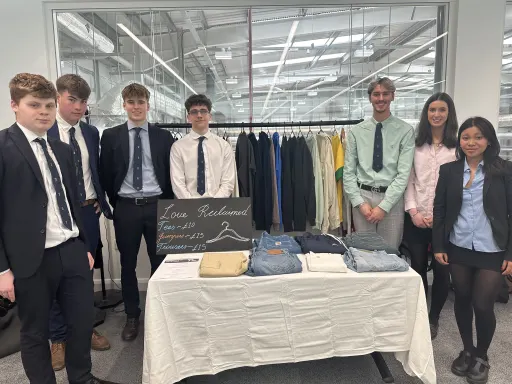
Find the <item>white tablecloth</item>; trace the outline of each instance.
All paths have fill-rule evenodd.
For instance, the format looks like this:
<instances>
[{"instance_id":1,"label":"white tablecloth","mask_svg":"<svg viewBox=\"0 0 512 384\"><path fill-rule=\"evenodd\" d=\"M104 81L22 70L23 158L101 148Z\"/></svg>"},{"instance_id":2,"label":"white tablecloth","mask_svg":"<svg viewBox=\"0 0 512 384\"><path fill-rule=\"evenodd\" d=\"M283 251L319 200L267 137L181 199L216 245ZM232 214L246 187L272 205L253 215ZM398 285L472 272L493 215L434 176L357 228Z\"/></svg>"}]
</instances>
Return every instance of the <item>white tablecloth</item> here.
<instances>
[{"instance_id":1,"label":"white tablecloth","mask_svg":"<svg viewBox=\"0 0 512 384\"><path fill-rule=\"evenodd\" d=\"M170 265L163 263L150 280L148 286L145 317L145 342L143 372L143 384L170 384L192 375L213 374L236 367L295 362L328 358L336 356L351 356L368 354L372 352L394 352L408 374L417 376L426 384L436 384L436 377L425 296L421 278L414 271L375 273L326 273L308 272L304 257L300 255L305 271L300 274L263 277L209 278L172 278L169 273ZM168 255L166 259L202 256L201 255Z\"/></svg>"}]
</instances>

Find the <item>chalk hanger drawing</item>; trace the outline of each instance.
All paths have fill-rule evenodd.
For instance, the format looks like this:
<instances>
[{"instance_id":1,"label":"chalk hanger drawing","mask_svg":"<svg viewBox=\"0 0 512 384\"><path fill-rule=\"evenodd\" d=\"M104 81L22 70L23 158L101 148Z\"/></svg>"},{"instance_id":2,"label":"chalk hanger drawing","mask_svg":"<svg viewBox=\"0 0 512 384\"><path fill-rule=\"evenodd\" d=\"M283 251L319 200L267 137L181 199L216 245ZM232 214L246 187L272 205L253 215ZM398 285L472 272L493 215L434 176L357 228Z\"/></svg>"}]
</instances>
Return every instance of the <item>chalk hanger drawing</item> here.
<instances>
[{"instance_id":1,"label":"chalk hanger drawing","mask_svg":"<svg viewBox=\"0 0 512 384\"><path fill-rule=\"evenodd\" d=\"M242 242L246 242L250 240L250 239L241 236L234 230L229 228L230 225L229 222L224 221L222 224L224 228L215 238L208 240L206 240L206 243L213 243L224 239L229 237L230 238L237 241Z\"/></svg>"}]
</instances>

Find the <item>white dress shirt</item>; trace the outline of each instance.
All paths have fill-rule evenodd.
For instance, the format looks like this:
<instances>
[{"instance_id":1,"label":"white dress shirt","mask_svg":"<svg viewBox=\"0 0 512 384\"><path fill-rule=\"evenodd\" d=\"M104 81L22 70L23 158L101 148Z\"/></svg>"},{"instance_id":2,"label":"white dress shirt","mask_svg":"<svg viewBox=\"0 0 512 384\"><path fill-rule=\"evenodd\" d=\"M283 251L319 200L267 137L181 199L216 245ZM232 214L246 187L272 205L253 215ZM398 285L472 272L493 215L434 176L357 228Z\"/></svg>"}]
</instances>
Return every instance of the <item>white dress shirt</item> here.
<instances>
[{"instance_id":1,"label":"white dress shirt","mask_svg":"<svg viewBox=\"0 0 512 384\"><path fill-rule=\"evenodd\" d=\"M68 123L57 112L57 123L59 130L59 134L61 141L70 144L70 137L69 130L73 127L75 127L75 137L80 149L82 161L83 174L85 191L86 195L86 200L92 199L96 199L96 194L92 179L92 175L90 167L89 154L87 146L80 126L79 122L74 126L73 126Z\"/></svg>"},{"instance_id":2,"label":"white dress shirt","mask_svg":"<svg viewBox=\"0 0 512 384\"><path fill-rule=\"evenodd\" d=\"M198 149L199 139L200 135L192 131L183 138L174 143L171 148L170 163L171 182L175 196L180 199L191 198L227 198L232 195L236 179L234 154L230 144L224 140L209 131L203 135L205 139L202 144L204 153L205 163L205 193L201 196L197 191Z\"/></svg>"}]
</instances>

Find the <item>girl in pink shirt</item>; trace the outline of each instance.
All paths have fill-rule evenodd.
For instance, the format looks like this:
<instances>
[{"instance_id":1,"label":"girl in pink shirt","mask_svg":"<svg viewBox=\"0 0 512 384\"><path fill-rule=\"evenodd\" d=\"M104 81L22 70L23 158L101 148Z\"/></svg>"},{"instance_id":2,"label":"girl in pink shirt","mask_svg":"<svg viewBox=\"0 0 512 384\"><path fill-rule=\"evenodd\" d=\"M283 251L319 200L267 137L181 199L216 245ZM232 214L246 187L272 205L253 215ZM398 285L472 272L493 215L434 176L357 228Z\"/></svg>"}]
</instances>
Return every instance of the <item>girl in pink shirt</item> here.
<instances>
[{"instance_id":1,"label":"girl in pink shirt","mask_svg":"<svg viewBox=\"0 0 512 384\"><path fill-rule=\"evenodd\" d=\"M411 267L422 277L426 295L428 291L427 271L429 247L432 241L433 205L439 172L439 168L442 164L456 160L455 151L458 125L454 103L451 97L445 93L436 93L426 101L417 130L416 145L413 165L405 195L405 209L408 213L405 217L403 243L410 250L411 260ZM437 336L439 316L448 294L450 278L449 269L434 260L433 264L434 279L432 287L431 304L429 317L432 340Z\"/></svg>"}]
</instances>

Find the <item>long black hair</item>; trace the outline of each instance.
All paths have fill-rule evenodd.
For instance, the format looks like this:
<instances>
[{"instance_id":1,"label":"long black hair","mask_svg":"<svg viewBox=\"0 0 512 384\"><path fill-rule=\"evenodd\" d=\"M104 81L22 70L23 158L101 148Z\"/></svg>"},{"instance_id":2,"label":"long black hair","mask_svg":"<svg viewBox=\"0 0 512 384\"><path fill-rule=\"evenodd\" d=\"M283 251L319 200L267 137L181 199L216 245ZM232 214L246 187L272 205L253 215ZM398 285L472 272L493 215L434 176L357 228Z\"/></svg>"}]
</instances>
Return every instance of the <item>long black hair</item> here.
<instances>
[{"instance_id":1,"label":"long black hair","mask_svg":"<svg viewBox=\"0 0 512 384\"><path fill-rule=\"evenodd\" d=\"M466 158L466 155L460 145L461 136L464 131L472 127L477 127L488 142L488 146L483 154L483 162L484 160L483 170L486 175L501 175L510 174L510 167L506 161L499 157L500 149L500 145L494 128L491 122L482 117L477 116L466 119L459 129L456 150L456 155L457 159L461 160Z\"/></svg>"},{"instance_id":2,"label":"long black hair","mask_svg":"<svg viewBox=\"0 0 512 384\"><path fill-rule=\"evenodd\" d=\"M418 123L417 134L415 144L418 147L422 147L425 143L432 144L432 133L431 126L428 120L428 111L431 103L435 101L442 101L446 103L448 107L448 116L443 135L443 145L449 148L455 148L457 143L457 136L458 122L454 103L451 97L446 93L440 92L431 96L426 102L423 108L419 124Z\"/></svg>"}]
</instances>

